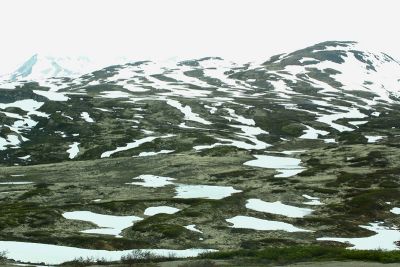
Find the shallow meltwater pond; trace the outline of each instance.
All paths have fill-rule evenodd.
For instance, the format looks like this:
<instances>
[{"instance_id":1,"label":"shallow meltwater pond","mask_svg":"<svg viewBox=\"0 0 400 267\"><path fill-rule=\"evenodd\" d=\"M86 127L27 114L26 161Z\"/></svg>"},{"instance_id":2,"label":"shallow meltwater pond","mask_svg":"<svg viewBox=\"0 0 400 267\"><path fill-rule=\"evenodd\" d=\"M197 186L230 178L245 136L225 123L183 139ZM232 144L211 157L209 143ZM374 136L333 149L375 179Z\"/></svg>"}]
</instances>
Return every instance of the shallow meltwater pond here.
<instances>
[{"instance_id":1,"label":"shallow meltwater pond","mask_svg":"<svg viewBox=\"0 0 400 267\"><path fill-rule=\"evenodd\" d=\"M231 228L236 228L249 229L267 231L275 231L298 232L312 232L312 231L299 228L296 227L291 224L283 222L278 221L266 220L248 216L237 216L225 220L232 224Z\"/></svg>"},{"instance_id":2,"label":"shallow meltwater pond","mask_svg":"<svg viewBox=\"0 0 400 267\"><path fill-rule=\"evenodd\" d=\"M88 211L75 211L71 212L65 212L63 215L64 218L72 220L77 220L90 222L95 224L101 228L91 229L80 231L83 233L98 234L113 235L119 238L122 230L129 227L133 225L134 222L142 220L142 218L135 216L119 216L100 214L95 213Z\"/></svg>"},{"instance_id":3,"label":"shallow meltwater pond","mask_svg":"<svg viewBox=\"0 0 400 267\"><path fill-rule=\"evenodd\" d=\"M155 256L169 257L171 256L179 258L195 257L202 253L210 252L214 252L217 250L207 249L190 249L180 250L158 249L123 250L119 251L97 250L63 246L45 244L24 242L8 241L0 241L0 247L7 252L7 258L23 262L54 264L60 264L64 262L71 261L77 258L83 258L104 259L108 261L115 261L120 260L122 256L126 256L136 251L147 253L148 252Z\"/></svg>"},{"instance_id":4,"label":"shallow meltwater pond","mask_svg":"<svg viewBox=\"0 0 400 267\"><path fill-rule=\"evenodd\" d=\"M265 155L253 155L256 159L245 162L244 165L248 166L264 168L275 169L280 173L273 177L281 177L281 178L293 176L305 170L306 169L300 166L301 160L296 158Z\"/></svg>"},{"instance_id":5,"label":"shallow meltwater pond","mask_svg":"<svg viewBox=\"0 0 400 267\"><path fill-rule=\"evenodd\" d=\"M241 190L237 190L230 186L222 186L200 185L194 185L178 184L176 188L176 196L173 198L184 198L182 199L195 198L214 199L216 200L231 196L232 194L242 192Z\"/></svg>"},{"instance_id":6,"label":"shallow meltwater pond","mask_svg":"<svg viewBox=\"0 0 400 267\"><path fill-rule=\"evenodd\" d=\"M383 226L379 223L371 223L368 226L362 225L359 227L375 232L376 234L371 236L355 238L343 238L327 237L317 238L317 240L322 241L333 241L337 242L346 243L353 246L348 249L367 250L376 250L380 249L385 250L400 250L400 247L395 244L400 240L400 231L396 228L391 228Z\"/></svg>"}]
</instances>

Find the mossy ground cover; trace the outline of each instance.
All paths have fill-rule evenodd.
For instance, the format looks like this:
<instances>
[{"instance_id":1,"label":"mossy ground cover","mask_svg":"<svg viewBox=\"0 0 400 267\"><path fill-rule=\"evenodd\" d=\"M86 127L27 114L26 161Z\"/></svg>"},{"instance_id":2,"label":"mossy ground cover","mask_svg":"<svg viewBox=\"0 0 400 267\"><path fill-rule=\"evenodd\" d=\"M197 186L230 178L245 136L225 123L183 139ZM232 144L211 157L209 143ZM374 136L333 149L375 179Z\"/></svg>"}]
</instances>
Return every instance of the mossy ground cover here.
<instances>
[{"instance_id":1,"label":"mossy ground cover","mask_svg":"<svg viewBox=\"0 0 400 267\"><path fill-rule=\"evenodd\" d=\"M250 248L257 250L269 245L296 244L300 245L317 244L316 238L323 236L367 236L373 234L357 226L378 219L394 224L398 223L398 218L389 212L390 206L384 203L390 201L397 206L398 187L388 187L386 183L396 183L397 173L396 148L385 149L376 145L348 145L345 150L334 147L327 149L319 148L300 155L308 168L318 170L308 174L284 179L273 178L274 170L250 168L241 164L253 157L234 149L223 157L210 154L192 153L177 155L163 155L146 158L118 158L88 161L76 161L44 165L2 168L1 179L10 179L10 175L24 173L23 180L35 182L34 184L1 186L3 190L12 192L2 196L2 213L0 217L3 239L21 240L86 247L92 247L91 242L98 248L158 247L163 248L211 247L223 250L235 248L239 249ZM152 174L176 178L178 183L232 186L243 191L221 200L193 199L175 199L175 185L158 188L148 188L124 184L142 174ZM102 214L142 216L144 220L124 230L122 239L78 233L94 226L88 223L67 220L62 217L63 211L88 210ZM280 200L288 204L304 206L302 193L319 197L325 205L312 207L316 212L304 218L293 219L271 214L257 212L244 208L248 198L260 198L266 201ZM292 233L233 229L225 220L237 215L247 215L262 219L283 221L300 227L315 230L315 234ZM347 155L357 154L361 158L369 158L378 150L382 152L378 156L387 160L389 167L382 168L373 164L356 167L352 166L353 162L346 159ZM170 215L143 216L143 212L148 207L162 205L172 206L181 210L177 213ZM204 234L189 231L183 226L195 223ZM152 166L150 173L147 166ZM99 202L92 201L101 198Z\"/></svg>"},{"instance_id":2,"label":"mossy ground cover","mask_svg":"<svg viewBox=\"0 0 400 267\"><path fill-rule=\"evenodd\" d=\"M259 263L266 264L285 264L298 262L315 261L330 261L335 260L344 261L348 260L365 261L388 263L400 262L400 251L377 251L349 250L338 247L326 246L291 246L289 247L279 247L271 248L271 247L259 250L244 250L209 253L202 256L202 257L210 259L235 259L242 260L244 259L255 264Z\"/></svg>"}]
</instances>

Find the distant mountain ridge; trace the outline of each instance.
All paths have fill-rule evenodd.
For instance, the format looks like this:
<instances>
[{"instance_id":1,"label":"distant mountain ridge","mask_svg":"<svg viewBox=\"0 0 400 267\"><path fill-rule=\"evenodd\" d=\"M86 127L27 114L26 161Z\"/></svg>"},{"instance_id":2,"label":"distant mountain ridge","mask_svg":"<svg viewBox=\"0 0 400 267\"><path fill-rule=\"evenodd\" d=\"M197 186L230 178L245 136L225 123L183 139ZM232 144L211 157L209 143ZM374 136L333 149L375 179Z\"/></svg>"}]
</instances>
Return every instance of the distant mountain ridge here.
<instances>
[{"instance_id":1,"label":"distant mountain ridge","mask_svg":"<svg viewBox=\"0 0 400 267\"><path fill-rule=\"evenodd\" d=\"M40 54L37 53L33 55L23 63L13 72L0 76L0 84L11 83L22 81L44 81L48 79L66 77L70 78L73 77L77 77L108 66L109 65L125 63L129 61L124 57L117 57L107 60L99 60L86 56L55 56Z\"/></svg>"},{"instance_id":2,"label":"distant mountain ridge","mask_svg":"<svg viewBox=\"0 0 400 267\"><path fill-rule=\"evenodd\" d=\"M3 122L0 138L0 155L6 156L7 162L28 164L66 160L68 146L78 141L85 149L77 156L83 159L99 158L107 149L123 146L130 139L142 138L143 133L139 129L161 136L180 133L181 137L174 143L158 147L159 151L176 151L200 148L212 150L220 146L231 146L241 149L259 150L305 136L324 142L340 142L345 132L356 131L384 113L397 111L400 100L400 64L388 55L381 53L373 53L360 49L357 43L329 41L286 54L274 56L260 64L252 62L241 64L215 57L206 57L198 59L156 62L152 61L140 61L114 65L94 70L88 67L93 62L86 58L61 58L33 56L5 81L0 86L3 90L0 100L0 118ZM199 139L193 147L180 143L194 131ZM30 152L29 161L20 160ZM52 142L51 146L42 147L43 142ZM238 129L245 131L251 129L251 134L241 133ZM364 133L360 132L360 140L365 140ZM53 144L50 137L57 139ZM127 155L125 151L117 155ZM222 124L225 132L220 130Z\"/></svg>"},{"instance_id":3,"label":"distant mountain ridge","mask_svg":"<svg viewBox=\"0 0 400 267\"><path fill-rule=\"evenodd\" d=\"M82 75L88 71L93 70L93 63L89 58L80 56L81 57L58 57L46 56L38 54L35 54L25 62L15 71L8 76L8 80L12 81L23 80L41 80L54 77L70 77Z\"/></svg>"}]
</instances>

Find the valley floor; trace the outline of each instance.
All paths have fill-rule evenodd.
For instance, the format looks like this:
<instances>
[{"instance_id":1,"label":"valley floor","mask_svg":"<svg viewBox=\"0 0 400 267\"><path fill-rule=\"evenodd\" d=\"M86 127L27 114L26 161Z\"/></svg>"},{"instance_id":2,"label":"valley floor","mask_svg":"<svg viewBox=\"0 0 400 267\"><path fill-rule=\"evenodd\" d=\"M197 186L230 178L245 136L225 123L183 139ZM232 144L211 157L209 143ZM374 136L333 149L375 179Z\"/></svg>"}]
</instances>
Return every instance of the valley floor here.
<instances>
[{"instance_id":1,"label":"valley floor","mask_svg":"<svg viewBox=\"0 0 400 267\"><path fill-rule=\"evenodd\" d=\"M389 263L400 262L400 104L398 91L400 64L385 54L375 55L354 50L355 44L350 42L326 42L285 55L278 55L263 63L238 64L214 58L172 62L165 65L154 62L135 62L112 66L78 77L51 78L36 82L20 81L0 90L0 252L0 260L5 257L21 262L45 263L54 265L73 261L77 258L103 259L108 262L129 262L134 258L155 256L158 260L203 257L206 252L209 259L238 265L283 263L324 260L365 260Z\"/></svg>"},{"instance_id":2,"label":"valley floor","mask_svg":"<svg viewBox=\"0 0 400 267\"><path fill-rule=\"evenodd\" d=\"M307 169L298 175L286 178L277 178L275 169L258 168L243 165L253 158L244 151L227 150L224 157L208 154L197 154L161 155L143 158L120 158L85 161L77 161L43 165L6 167L0 169L2 180L13 179L14 183L3 184L0 221L1 239L22 242L31 242L92 249L114 250L141 249L216 249L224 255L225 250L246 249L254 250L278 247L296 248L313 244L323 247L344 247L349 245L335 242L317 240L321 237L328 236L352 239L373 237L382 244L390 244L390 238L396 238L396 231L389 228L381 228L387 232L380 240L379 231L375 233L369 228L358 227L377 221L385 221L385 225L400 225L399 216L393 213L393 202L398 204L398 189L392 186L391 173L396 174L398 169L398 148L375 145L352 145L310 150L296 156L307 163ZM80 211L91 212L92 216L134 216L139 221L111 230L108 225L100 227L85 217L69 218L67 214L77 215ZM236 227L228 221L236 216L260 219L253 227L250 223ZM142 175L157 175L165 183L150 187ZM193 190L193 186L215 186L218 190L207 188L207 195L202 195L203 187L197 188L187 199L184 192L179 189L184 185L185 190ZM317 206L308 204L304 194L318 198L322 204ZM263 222L272 222L279 226L276 230L262 230ZM387 163L384 170L374 164L384 159ZM268 205L279 205L280 210L270 209ZM358 155L357 159L347 160L348 155ZM379 151L379 155L371 159L373 151ZM13 259L24 261L22 256ZM283 213L288 208L292 213ZM250 199L263 199L257 202ZM280 199L285 205L277 203ZM252 207L253 202L260 205ZM110 230L110 234L101 233ZM3 241L2 246L9 245Z\"/></svg>"}]
</instances>

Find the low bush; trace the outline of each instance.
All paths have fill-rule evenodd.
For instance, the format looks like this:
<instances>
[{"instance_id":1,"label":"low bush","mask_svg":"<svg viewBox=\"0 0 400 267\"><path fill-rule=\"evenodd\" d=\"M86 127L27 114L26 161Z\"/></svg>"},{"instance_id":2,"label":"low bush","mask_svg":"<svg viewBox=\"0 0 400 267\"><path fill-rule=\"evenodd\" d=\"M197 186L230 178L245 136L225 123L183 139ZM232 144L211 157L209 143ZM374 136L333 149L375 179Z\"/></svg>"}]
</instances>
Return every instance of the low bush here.
<instances>
[{"instance_id":1,"label":"low bush","mask_svg":"<svg viewBox=\"0 0 400 267\"><path fill-rule=\"evenodd\" d=\"M257 250L249 250L227 251L215 252L203 254L201 257L207 259L223 259L246 258L250 260L283 264L284 263L288 263L310 261L317 261L336 260L340 261L345 260L357 260L378 262L385 263L400 263L400 251L365 250L350 250L341 247L325 246L293 246L291 247L274 247Z\"/></svg>"}]
</instances>

